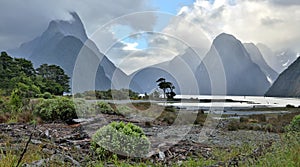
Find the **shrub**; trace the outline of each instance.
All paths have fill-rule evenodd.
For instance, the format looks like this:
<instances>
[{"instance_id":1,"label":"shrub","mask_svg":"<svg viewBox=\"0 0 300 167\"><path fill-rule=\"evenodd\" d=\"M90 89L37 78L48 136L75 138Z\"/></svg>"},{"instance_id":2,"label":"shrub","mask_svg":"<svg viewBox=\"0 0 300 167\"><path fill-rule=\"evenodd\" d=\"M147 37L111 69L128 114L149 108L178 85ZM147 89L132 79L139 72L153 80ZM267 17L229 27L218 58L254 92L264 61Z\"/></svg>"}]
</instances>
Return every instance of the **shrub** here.
<instances>
[{"instance_id":1,"label":"shrub","mask_svg":"<svg viewBox=\"0 0 300 167\"><path fill-rule=\"evenodd\" d=\"M300 144L299 140L300 138L300 133L296 132L289 132L281 135L281 141L272 144L270 152L268 152L261 157L256 160L251 162L251 161L246 162L245 166L259 166L263 167L286 166L293 167L300 166L300 150L299 152Z\"/></svg>"},{"instance_id":2,"label":"shrub","mask_svg":"<svg viewBox=\"0 0 300 167\"><path fill-rule=\"evenodd\" d=\"M0 94L0 112L7 112L8 110L8 100L2 97L1 96Z\"/></svg>"},{"instance_id":3,"label":"shrub","mask_svg":"<svg viewBox=\"0 0 300 167\"><path fill-rule=\"evenodd\" d=\"M42 99L37 105L34 110L35 115L39 116L42 120L49 121L60 120L65 121L69 119L77 118L75 107L75 105L73 101L67 98L63 97L59 97L55 99Z\"/></svg>"},{"instance_id":4,"label":"shrub","mask_svg":"<svg viewBox=\"0 0 300 167\"><path fill-rule=\"evenodd\" d=\"M144 110L148 110L151 106L152 104L149 102L141 102L137 103L132 103L132 104L136 109L141 111Z\"/></svg>"},{"instance_id":5,"label":"shrub","mask_svg":"<svg viewBox=\"0 0 300 167\"><path fill-rule=\"evenodd\" d=\"M117 112L123 115L128 115L136 111L131 108L125 105L118 105L117 107L116 105L116 109L119 111Z\"/></svg>"},{"instance_id":6,"label":"shrub","mask_svg":"<svg viewBox=\"0 0 300 167\"><path fill-rule=\"evenodd\" d=\"M36 97L38 98L51 99L55 97L51 94L52 93L47 92L46 92L42 94L37 94Z\"/></svg>"},{"instance_id":7,"label":"shrub","mask_svg":"<svg viewBox=\"0 0 300 167\"><path fill-rule=\"evenodd\" d=\"M137 157L142 157L146 155L149 151L150 143L148 139L141 128L131 123L126 124L122 122L113 122L101 128L92 136L92 140L91 147L101 159L103 159L111 156L115 153L120 156L124 156L128 157L132 156Z\"/></svg>"},{"instance_id":8,"label":"shrub","mask_svg":"<svg viewBox=\"0 0 300 167\"><path fill-rule=\"evenodd\" d=\"M174 107L175 106L166 106L164 110L170 112L176 112L176 111Z\"/></svg>"},{"instance_id":9,"label":"shrub","mask_svg":"<svg viewBox=\"0 0 300 167\"><path fill-rule=\"evenodd\" d=\"M249 118L245 117L240 117L240 122L247 122L245 123L249 122Z\"/></svg>"},{"instance_id":10,"label":"shrub","mask_svg":"<svg viewBox=\"0 0 300 167\"><path fill-rule=\"evenodd\" d=\"M294 105L288 104L287 103L286 108L296 108Z\"/></svg>"},{"instance_id":11,"label":"shrub","mask_svg":"<svg viewBox=\"0 0 300 167\"><path fill-rule=\"evenodd\" d=\"M86 101L87 100L77 98L75 99L74 100L76 110L76 114L77 113L79 117L88 117L95 116L95 106L93 105L94 103Z\"/></svg>"},{"instance_id":12,"label":"shrub","mask_svg":"<svg viewBox=\"0 0 300 167\"><path fill-rule=\"evenodd\" d=\"M287 130L290 131L300 132L300 115L296 115L298 116L295 116L291 122L287 127Z\"/></svg>"},{"instance_id":13,"label":"shrub","mask_svg":"<svg viewBox=\"0 0 300 167\"><path fill-rule=\"evenodd\" d=\"M247 127L251 130L257 131L262 130L262 128L260 124L256 123L253 123L249 124L249 127Z\"/></svg>"},{"instance_id":14,"label":"shrub","mask_svg":"<svg viewBox=\"0 0 300 167\"><path fill-rule=\"evenodd\" d=\"M20 93L19 89L14 89L11 94L10 99L10 100L9 104L13 112L14 111L20 111L23 105L21 95L20 97Z\"/></svg>"},{"instance_id":15,"label":"shrub","mask_svg":"<svg viewBox=\"0 0 300 167\"><path fill-rule=\"evenodd\" d=\"M98 102L95 104L96 110L97 111L104 114L119 114L118 112L114 111L114 109L106 102L101 101L99 102Z\"/></svg>"},{"instance_id":16,"label":"shrub","mask_svg":"<svg viewBox=\"0 0 300 167\"><path fill-rule=\"evenodd\" d=\"M203 114L202 112L198 112L196 120L195 119L195 124L198 124L203 126L206 120L207 116L207 114Z\"/></svg>"},{"instance_id":17,"label":"shrub","mask_svg":"<svg viewBox=\"0 0 300 167\"><path fill-rule=\"evenodd\" d=\"M174 123L177 117L177 114L179 114L173 111L165 110L163 110L161 114L157 117L157 120L160 121L164 122L170 125Z\"/></svg>"},{"instance_id":18,"label":"shrub","mask_svg":"<svg viewBox=\"0 0 300 167\"><path fill-rule=\"evenodd\" d=\"M233 120L229 122L227 128L229 131L237 131L239 128L239 121L235 120Z\"/></svg>"},{"instance_id":19,"label":"shrub","mask_svg":"<svg viewBox=\"0 0 300 167\"><path fill-rule=\"evenodd\" d=\"M267 124L263 127L265 131L269 132L273 132L275 130L272 124Z\"/></svg>"},{"instance_id":20,"label":"shrub","mask_svg":"<svg viewBox=\"0 0 300 167\"><path fill-rule=\"evenodd\" d=\"M46 99L51 99L52 97L51 93L47 92L46 91L43 95L43 98Z\"/></svg>"}]
</instances>

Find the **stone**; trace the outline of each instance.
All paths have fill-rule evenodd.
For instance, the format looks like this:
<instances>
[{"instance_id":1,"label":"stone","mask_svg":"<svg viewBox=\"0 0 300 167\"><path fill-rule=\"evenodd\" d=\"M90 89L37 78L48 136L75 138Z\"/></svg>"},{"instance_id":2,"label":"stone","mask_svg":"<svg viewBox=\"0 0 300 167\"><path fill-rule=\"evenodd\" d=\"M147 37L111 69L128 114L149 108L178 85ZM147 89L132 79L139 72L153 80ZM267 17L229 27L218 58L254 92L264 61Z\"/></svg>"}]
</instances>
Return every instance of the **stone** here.
<instances>
[{"instance_id":1,"label":"stone","mask_svg":"<svg viewBox=\"0 0 300 167\"><path fill-rule=\"evenodd\" d=\"M31 139L31 143L36 145L41 144L43 143L39 140Z\"/></svg>"},{"instance_id":2,"label":"stone","mask_svg":"<svg viewBox=\"0 0 300 167\"><path fill-rule=\"evenodd\" d=\"M165 161L163 160L165 160L165 156L164 152L159 151L159 160Z\"/></svg>"}]
</instances>

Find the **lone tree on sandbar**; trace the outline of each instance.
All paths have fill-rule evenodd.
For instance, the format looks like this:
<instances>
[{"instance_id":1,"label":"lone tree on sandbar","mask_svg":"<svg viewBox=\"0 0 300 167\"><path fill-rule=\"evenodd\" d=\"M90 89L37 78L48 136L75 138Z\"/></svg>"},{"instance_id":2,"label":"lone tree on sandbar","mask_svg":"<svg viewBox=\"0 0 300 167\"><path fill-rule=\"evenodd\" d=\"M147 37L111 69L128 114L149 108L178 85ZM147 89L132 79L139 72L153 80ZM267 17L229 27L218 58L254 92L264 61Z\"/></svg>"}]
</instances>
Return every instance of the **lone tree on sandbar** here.
<instances>
[{"instance_id":1,"label":"lone tree on sandbar","mask_svg":"<svg viewBox=\"0 0 300 167\"><path fill-rule=\"evenodd\" d=\"M158 84L159 88L163 90L164 95L164 99L167 95L167 99L173 99L176 94L174 91L175 87L171 82L166 82L166 79L164 78L160 78L156 81Z\"/></svg>"}]
</instances>

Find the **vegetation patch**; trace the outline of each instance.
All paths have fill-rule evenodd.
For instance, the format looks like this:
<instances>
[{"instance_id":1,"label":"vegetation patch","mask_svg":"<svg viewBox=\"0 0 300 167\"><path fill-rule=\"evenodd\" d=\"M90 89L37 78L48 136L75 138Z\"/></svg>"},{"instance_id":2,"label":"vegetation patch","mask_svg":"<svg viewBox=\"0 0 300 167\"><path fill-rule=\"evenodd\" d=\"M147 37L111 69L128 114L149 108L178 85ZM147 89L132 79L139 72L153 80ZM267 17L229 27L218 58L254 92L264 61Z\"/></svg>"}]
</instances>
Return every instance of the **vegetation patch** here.
<instances>
[{"instance_id":1,"label":"vegetation patch","mask_svg":"<svg viewBox=\"0 0 300 167\"><path fill-rule=\"evenodd\" d=\"M64 97L58 97L54 99L42 99L36 107L35 106L34 114L42 119L42 120L47 121L52 121L59 120L66 121L70 119L74 119L77 118L76 110L75 109L75 105L73 101L68 98Z\"/></svg>"},{"instance_id":2,"label":"vegetation patch","mask_svg":"<svg viewBox=\"0 0 300 167\"><path fill-rule=\"evenodd\" d=\"M100 158L100 159L104 159L112 156L116 154L120 157L143 157L149 152L150 144L148 139L141 128L131 123L117 122L113 122L101 128L93 135L92 140L91 147Z\"/></svg>"},{"instance_id":3,"label":"vegetation patch","mask_svg":"<svg viewBox=\"0 0 300 167\"><path fill-rule=\"evenodd\" d=\"M298 116L295 116L291 122L287 127L287 130L290 131L296 132L300 132L300 115L296 115Z\"/></svg>"},{"instance_id":4,"label":"vegetation patch","mask_svg":"<svg viewBox=\"0 0 300 167\"><path fill-rule=\"evenodd\" d=\"M109 114L113 115L117 115L119 114L118 111L113 109L109 103L101 101L98 102L97 101L95 105L97 113Z\"/></svg>"},{"instance_id":5,"label":"vegetation patch","mask_svg":"<svg viewBox=\"0 0 300 167\"><path fill-rule=\"evenodd\" d=\"M294 111L296 112L292 112L285 114L265 114L255 115L245 116L241 116L239 120L230 120L228 124L226 126L228 130L233 131L241 129L244 130L266 131L269 132L282 133L286 131L287 130L286 126L288 126L288 128L296 130L297 128L297 123L298 121L294 117L299 114L299 111ZM291 125L290 125L291 120L295 124Z\"/></svg>"}]
</instances>

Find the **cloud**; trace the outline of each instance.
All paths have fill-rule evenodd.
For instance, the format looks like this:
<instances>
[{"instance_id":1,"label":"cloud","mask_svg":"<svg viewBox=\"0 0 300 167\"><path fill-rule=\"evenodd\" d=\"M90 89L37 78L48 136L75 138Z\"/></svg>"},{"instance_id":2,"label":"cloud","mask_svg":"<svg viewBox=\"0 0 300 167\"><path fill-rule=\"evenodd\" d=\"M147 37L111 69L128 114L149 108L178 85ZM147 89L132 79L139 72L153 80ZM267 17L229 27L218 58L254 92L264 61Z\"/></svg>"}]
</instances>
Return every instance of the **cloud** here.
<instances>
[{"instance_id":1,"label":"cloud","mask_svg":"<svg viewBox=\"0 0 300 167\"><path fill-rule=\"evenodd\" d=\"M270 0L270 2L275 4L280 5L287 6L300 5L300 1L298 0Z\"/></svg>"},{"instance_id":2,"label":"cloud","mask_svg":"<svg viewBox=\"0 0 300 167\"><path fill-rule=\"evenodd\" d=\"M159 33L147 32L148 33L138 34L130 37L138 41L143 40L147 42L147 46L141 48L137 46L141 44L137 42L130 43L122 41L116 42L115 45L111 46L109 50L107 50L106 55L113 61L115 65L121 68L125 73L129 74L135 71L148 66L156 64L173 59L178 53L175 46L171 47L170 43L174 43L173 38L165 36ZM183 45L185 44L180 44Z\"/></svg>"},{"instance_id":3,"label":"cloud","mask_svg":"<svg viewBox=\"0 0 300 167\"><path fill-rule=\"evenodd\" d=\"M130 52L120 61L118 65L125 73L130 74L142 68L157 64L163 62L167 61L175 57L176 55L176 53L172 52L172 51L161 48L148 48L145 50L141 50Z\"/></svg>"},{"instance_id":4,"label":"cloud","mask_svg":"<svg viewBox=\"0 0 300 167\"><path fill-rule=\"evenodd\" d=\"M176 55L184 53L185 49L188 47L198 48L202 54L210 47L211 41L219 34L223 32L232 34L242 41L245 42L263 43L269 46L275 51L284 48L291 48L299 52L300 32L299 33L300 21L300 17L299 0L197 0L190 6L183 6L177 16L158 14L143 11L151 9L147 0L120 0L116 1L102 0L89 0L85 1L63 0L53 0L49 1L31 0L22 1L18 0L11 0L7 1L0 1L0 50L3 50L15 47L26 41L28 41L41 34L47 27L50 20L57 19L67 20L71 18L68 11L76 11L81 18L87 30L87 34L95 41L102 52L106 52L107 56L127 72L131 72L135 69L165 61L172 59ZM153 26L157 26L159 20L164 22L159 25L166 25L161 31L150 34L146 40L148 44L149 48L144 50L137 49L137 45L134 41L128 42L123 40L123 38L138 38L134 34L151 31L153 30ZM120 25L127 27L131 31L120 37L115 30Z\"/></svg>"},{"instance_id":5,"label":"cloud","mask_svg":"<svg viewBox=\"0 0 300 167\"><path fill-rule=\"evenodd\" d=\"M0 18L1 22L0 27L0 49L2 50L16 47L22 43L28 41L41 34L47 27L49 22L54 19L64 19L62 20L70 19L69 11L76 11L82 19L87 30L87 34L90 35L102 25L115 18L134 12L138 12L146 10L149 10L148 3L146 0L120 0L116 1L104 0L89 0L85 1L63 0L53 0L49 1L31 0L22 1L16 0L11 0L7 1L0 1ZM148 22L141 27L138 23L142 20L134 19L128 18L124 24L129 25L137 29L150 29L153 23L153 19L149 18Z\"/></svg>"},{"instance_id":6,"label":"cloud","mask_svg":"<svg viewBox=\"0 0 300 167\"><path fill-rule=\"evenodd\" d=\"M129 50L124 50L125 47L123 46L119 48L115 46L110 47L109 51L106 52L106 55L119 67L127 73L132 73L132 72L141 68L156 64L173 59L175 56L180 55L185 53L186 49L190 47L197 48L200 57L203 57L208 50L212 42L207 38L207 36L199 25L195 24L180 16L165 14L161 13L157 13L156 17L164 18L168 18L169 24L160 31L158 32L153 31L151 32L139 32L142 34L131 35L130 38L139 41L142 37L147 43L146 49L140 50L137 51L133 49ZM126 42L121 42L124 44Z\"/></svg>"},{"instance_id":7,"label":"cloud","mask_svg":"<svg viewBox=\"0 0 300 167\"><path fill-rule=\"evenodd\" d=\"M283 20L275 18L265 17L266 18L262 18L261 21L262 24L267 26L276 24L284 22Z\"/></svg>"},{"instance_id":8,"label":"cloud","mask_svg":"<svg viewBox=\"0 0 300 167\"><path fill-rule=\"evenodd\" d=\"M216 0L214 1L198 0L187 10L185 6L183 11L185 11L181 15L185 19L201 27L210 38L211 39L215 38L219 33L225 32L233 35L242 41L245 42L263 43L269 46L274 50L280 50L280 49L293 47L294 50L300 50L300 46L296 45L300 38L300 33L298 29L300 26L300 10L299 6L295 6L300 2L296 1L262 0L237 0L234 2L227 0ZM185 31L193 33L193 28L186 27ZM287 5L283 7L277 4ZM193 38L192 34L189 38Z\"/></svg>"},{"instance_id":9,"label":"cloud","mask_svg":"<svg viewBox=\"0 0 300 167\"><path fill-rule=\"evenodd\" d=\"M123 47L123 50L128 51L136 51L140 49L137 49L137 46L140 45L136 42L132 43L125 43L125 47Z\"/></svg>"}]
</instances>

